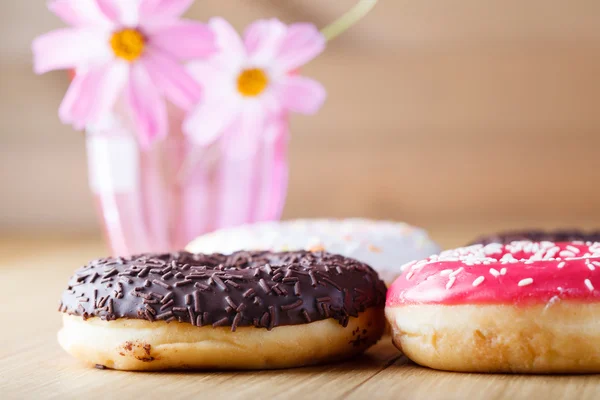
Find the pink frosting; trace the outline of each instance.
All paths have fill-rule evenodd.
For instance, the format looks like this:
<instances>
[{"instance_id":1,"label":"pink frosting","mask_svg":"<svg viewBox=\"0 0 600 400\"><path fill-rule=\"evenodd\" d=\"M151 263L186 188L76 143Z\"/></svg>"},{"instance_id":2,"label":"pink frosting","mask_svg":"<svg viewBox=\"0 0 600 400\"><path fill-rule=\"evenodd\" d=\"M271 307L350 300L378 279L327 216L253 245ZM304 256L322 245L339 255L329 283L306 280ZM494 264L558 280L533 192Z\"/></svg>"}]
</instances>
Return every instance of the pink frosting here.
<instances>
[{"instance_id":1,"label":"pink frosting","mask_svg":"<svg viewBox=\"0 0 600 400\"><path fill-rule=\"evenodd\" d=\"M527 242L523 241L504 245L500 244L478 245L445 251L440 254L421 261L414 261L403 266L404 272L390 287L387 294L387 306L396 306L404 304L521 304L544 303L558 299L586 301L600 301L600 243L568 242L559 243L545 242Z\"/></svg>"}]
</instances>

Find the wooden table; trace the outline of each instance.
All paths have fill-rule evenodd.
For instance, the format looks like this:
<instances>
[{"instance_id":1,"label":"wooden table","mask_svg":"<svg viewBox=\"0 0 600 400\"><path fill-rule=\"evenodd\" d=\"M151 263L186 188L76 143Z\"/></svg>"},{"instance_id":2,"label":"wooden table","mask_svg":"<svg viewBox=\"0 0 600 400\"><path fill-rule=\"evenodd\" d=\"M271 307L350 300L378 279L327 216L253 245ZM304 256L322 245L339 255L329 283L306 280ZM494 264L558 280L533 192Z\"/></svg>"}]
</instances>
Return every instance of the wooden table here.
<instances>
[{"instance_id":1,"label":"wooden table","mask_svg":"<svg viewBox=\"0 0 600 400\"><path fill-rule=\"evenodd\" d=\"M104 255L106 251L98 239L0 239L0 355L0 399L53 398L132 398L147 394L151 398L166 397L170 400L190 397L215 399L292 398L324 399L347 398L354 399L377 398L473 399L600 399L600 376L589 375L575 376L538 376L470 374L439 372L416 366L401 355L386 337L364 355L348 362L315 367L273 371L245 372L210 372L130 373L84 367L61 350L56 341L56 333L61 322L56 309L58 298L72 270L90 259Z\"/></svg>"}]
</instances>

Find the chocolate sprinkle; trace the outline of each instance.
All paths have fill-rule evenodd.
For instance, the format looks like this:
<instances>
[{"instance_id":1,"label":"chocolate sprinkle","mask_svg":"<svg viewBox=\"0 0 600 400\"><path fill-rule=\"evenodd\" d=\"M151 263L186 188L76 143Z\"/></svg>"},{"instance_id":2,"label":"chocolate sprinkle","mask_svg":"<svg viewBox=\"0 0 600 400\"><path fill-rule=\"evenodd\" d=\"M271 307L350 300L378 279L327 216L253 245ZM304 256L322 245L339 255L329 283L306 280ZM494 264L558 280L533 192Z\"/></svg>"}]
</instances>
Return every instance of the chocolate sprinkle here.
<instances>
[{"instance_id":1,"label":"chocolate sprinkle","mask_svg":"<svg viewBox=\"0 0 600 400\"><path fill-rule=\"evenodd\" d=\"M342 325L347 325L350 318L371 307L384 307L385 286L370 267L355 260L323 252L291 252L275 253L262 251L236 252L231 255L196 255L184 252L169 254L142 255L120 259L108 258L94 261L77 271L62 294L60 311L86 318L98 317L110 321L120 318L172 321L197 325L229 326L233 332L240 326L255 326L269 330L282 325L297 325L329 318L335 319ZM164 279L171 279L172 284L165 283Z\"/></svg>"},{"instance_id":2,"label":"chocolate sprinkle","mask_svg":"<svg viewBox=\"0 0 600 400\"><path fill-rule=\"evenodd\" d=\"M213 327L223 326L228 324L229 323L229 319L228 317L224 317L220 319L212 324Z\"/></svg>"},{"instance_id":3,"label":"chocolate sprinkle","mask_svg":"<svg viewBox=\"0 0 600 400\"><path fill-rule=\"evenodd\" d=\"M151 282L162 287L166 289L171 289L171 286L157 279L155 279Z\"/></svg>"},{"instance_id":4,"label":"chocolate sprinkle","mask_svg":"<svg viewBox=\"0 0 600 400\"><path fill-rule=\"evenodd\" d=\"M265 280L261 278L259 281L259 285L267 295L271 290L270 288L267 284Z\"/></svg>"},{"instance_id":5,"label":"chocolate sprinkle","mask_svg":"<svg viewBox=\"0 0 600 400\"><path fill-rule=\"evenodd\" d=\"M148 311L150 310L146 310L144 314L145 314L146 318L147 319L152 322L156 320L155 319L154 315L150 312Z\"/></svg>"},{"instance_id":6,"label":"chocolate sprinkle","mask_svg":"<svg viewBox=\"0 0 600 400\"><path fill-rule=\"evenodd\" d=\"M268 326L269 314L268 312L265 312L262 316L260 320L260 324L262 327L266 327Z\"/></svg>"},{"instance_id":7,"label":"chocolate sprinkle","mask_svg":"<svg viewBox=\"0 0 600 400\"><path fill-rule=\"evenodd\" d=\"M156 315L156 311L150 306L146 304L145 307L145 309L153 315Z\"/></svg>"},{"instance_id":8,"label":"chocolate sprinkle","mask_svg":"<svg viewBox=\"0 0 600 400\"><path fill-rule=\"evenodd\" d=\"M192 311L192 307L188 307L187 310L190 318L190 322L193 324L195 324L196 318L195 320L193 309Z\"/></svg>"},{"instance_id":9,"label":"chocolate sprinkle","mask_svg":"<svg viewBox=\"0 0 600 400\"><path fill-rule=\"evenodd\" d=\"M173 313L172 311L169 311L156 315L157 320L158 319L163 319L167 317L169 317L173 315Z\"/></svg>"},{"instance_id":10,"label":"chocolate sprinkle","mask_svg":"<svg viewBox=\"0 0 600 400\"><path fill-rule=\"evenodd\" d=\"M214 275L212 277L213 280L221 290L226 291L228 291L229 290L225 284L218 276Z\"/></svg>"},{"instance_id":11,"label":"chocolate sprinkle","mask_svg":"<svg viewBox=\"0 0 600 400\"><path fill-rule=\"evenodd\" d=\"M200 312L201 307L200 306L200 298L201 294L199 291L195 291L194 294L194 311L196 312Z\"/></svg>"},{"instance_id":12,"label":"chocolate sprinkle","mask_svg":"<svg viewBox=\"0 0 600 400\"><path fill-rule=\"evenodd\" d=\"M231 328L232 333L233 332L235 332L238 325L241 320L242 316L242 313L240 312L238 313L237 313L233 320Z\"/></svg>"},{"instance_id":13,"label":"chocolate sprinkle","mask_svg":"<svg viewBox=\"0 0 600 400\"><path fill-rule=\"evenodd\" d=\"M162 297L161 302L161 304L164 304L170 301L174 296L173 292L170 292L168 293Z\"/></svg>"},{"instance_id":14,"label":"chocolate sprinkle","mask_svg":"<svg viewBox=\"0 0 600 400\"><path fill-rule=\"evenodd\" d=\"M167 302L160 307L160 311L164 311L164 310L168 309L175 303L173 299L172 299Z\"/></svg>"},{"instance_id":15,"label":"chocolate sprinkle","mask_svg":"<svg viewBox=\"0 0 600 400\"><path fill-rule=\"evenodd\" d=\"M239 284L230 279L229 279L224 282L224 283L230 286L231 286L236 289L240 289L242 287Z\"/></svg>"},{"instance_id":16,"label":"chocolate sprinkle","mask_svg":"<svg viewBox=\"0 0 600 400\"><path fill-rule=\"evenodd\" d=\"M227 297L226 295L225 300L233 309L237 309L237 307L238 307L228 295Z\"/></svg>"},{"instance_id":17,"label":"chocolate sprinkle","mask_svg":"<svg viewBox=\"0 0 600 400\"><path fill-rule=\"evenodd\" d=\"M305 309L302 309L301 313L305 319L308 323L312 322L312 321L308 313Z\"/></svg>"},{"instance_id":18,"label":"chocolate sprinkle","mask_svg":"<svg viewBox=\"0 0 600 400\"><path fill-rule=\"evenodd\" d=\"M313 271L309 271L309 276L311 281L311 285L314 287L316 287L318 282L316 278L315 273Z\"/></svg>"},{"instance_id":19,"label":"chocolate sprinkle","mask_svg":"<svg viewBox=\"0 0 600 400\"><path fill-rule=\"evenodd\" d=\"M300 299L295 302L291 304L287 305L282 305L280 306L281 310L286 311L294 309L301 306L303 304L303 300Z\"/></svg>"},{"instance_id":20,"label":"chocolate sprinkle","mask_svg":"<svg viewBox=\"0 0 600 400\"><path fill-rule=\"evenodd\" d=\"M275 307L273 306L269 306L269 311L270 321L269 325L267 329L269 330L273 329L276 324L275 318L276 320Z\"/></svg>"},{"instance_id":21,"label":"chocolate sprinkle","mask_svg":"<svg viewBox=\"0 0 600 400\"><path fill-rule=\"evenodd\" d=\"M210 286L202 283L196 282L194 285L195 287L206 291L206 290L210 290Z\"/></svg>"},{"instance_id":22,"label":"chocolate sprinkle","mask_svg":"<svg viewBox=\"0 0 600 400\"><path fill-rule=\"evenodd\" d=\"M278 282L282 279L284 275L282 273L278 273L272 276L274 277L272 279L277 282Z\"/></svg>"}]
</instances>

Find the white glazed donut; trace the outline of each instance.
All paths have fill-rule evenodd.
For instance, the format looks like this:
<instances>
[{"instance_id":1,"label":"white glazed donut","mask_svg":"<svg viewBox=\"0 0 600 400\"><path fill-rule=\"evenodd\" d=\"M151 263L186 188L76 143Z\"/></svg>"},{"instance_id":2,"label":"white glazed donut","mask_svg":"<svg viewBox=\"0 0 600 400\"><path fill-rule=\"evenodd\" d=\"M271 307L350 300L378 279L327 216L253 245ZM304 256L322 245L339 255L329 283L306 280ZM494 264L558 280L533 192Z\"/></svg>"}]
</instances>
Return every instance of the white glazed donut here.
<instances>
[{"instance_id":1,"label":"white glazed donut","mask_svg":"<svg viewBox=\"0 0 600 400\"><path fill-rule=\"evenodd\" d=\"M430 239L425 231L404 223L363 219L301 219L279 222L265 222L220 230L201 236L190 243L187 247L188 251L196 253L230 253L241 250L269 250L273 251L322 250L356 259L369 265L377 271L382 280L389 284L401 273L400 267L407 262L425 258L440 251L439 247Z\"/></svg>"}]
</instances>

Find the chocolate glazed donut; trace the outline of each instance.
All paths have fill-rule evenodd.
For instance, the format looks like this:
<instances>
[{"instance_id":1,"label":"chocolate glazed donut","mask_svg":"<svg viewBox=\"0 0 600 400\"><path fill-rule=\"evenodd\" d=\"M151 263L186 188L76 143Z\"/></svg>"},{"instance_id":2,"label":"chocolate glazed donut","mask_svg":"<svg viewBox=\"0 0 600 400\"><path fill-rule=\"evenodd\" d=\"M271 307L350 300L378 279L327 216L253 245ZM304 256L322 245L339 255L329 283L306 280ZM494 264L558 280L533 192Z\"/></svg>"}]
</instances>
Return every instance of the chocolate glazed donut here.
<instances>
[{"instance_id":1,"label":"chocolate glazed donut","mask_svg":"<svg viewBox=\"0 0 600 400\"><path fill-rule=\"evenodd\" d=\"M314 253L305 251L277 253L260 251L256 252L238 252L227 256L219 254L208 255L185 253L144 255L127 258L109 258L93 261L76 272L62 296L59 311L64 313L64 326L59 335L59 341L68 352L85 361L117 369L141 370L175 368L276 368L310 364L348 357L366 349L380 338L384 324L385 285L370 267L353 259L321 252Z\"/></svg>"},{"instance_id":2,"label":"chocolate glazed donut","mask_svg":"<svg viewBox=\"0 0 600 400\"><path fill-rule=\"evenodd\" d=\"M564 229L548 231L537 229L532 229L528 230L520 230L503 232L491 235L482 236L471 242L469 245L481 244L486 245L492 243L509 244L515 241L526 241L539 242L543 241L554 242L570 242L574 241L595 242L600 242L600 230L587 232L579 229Z\"/></svg>"}]
</instances>

